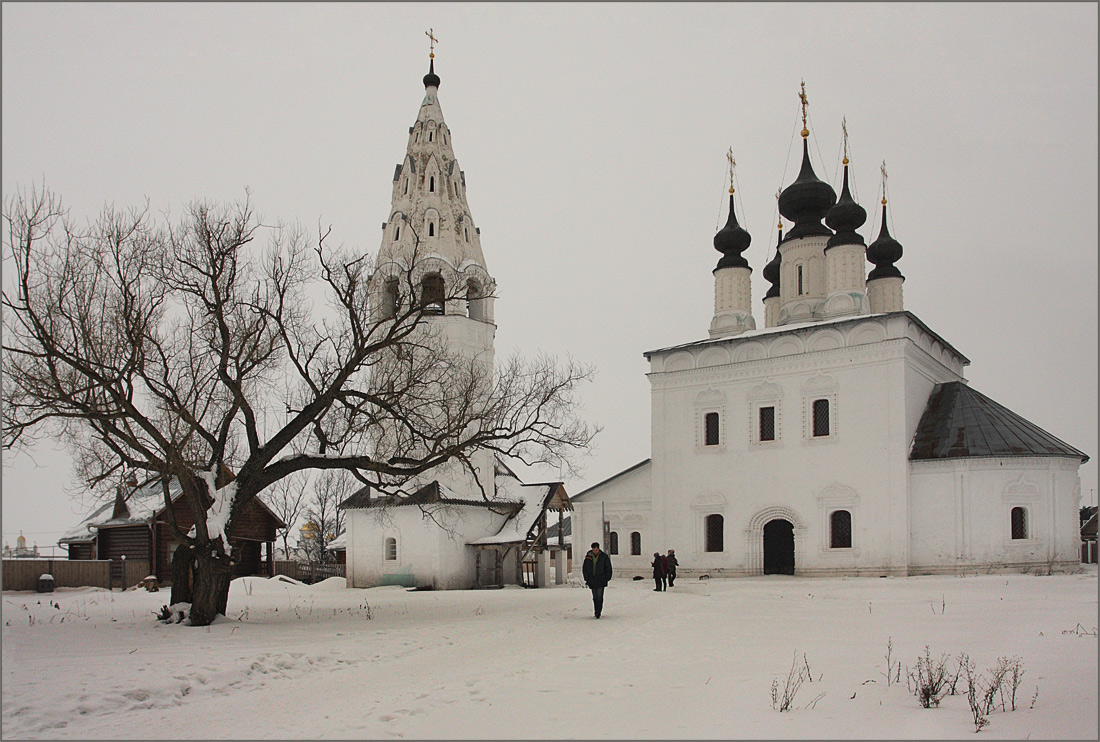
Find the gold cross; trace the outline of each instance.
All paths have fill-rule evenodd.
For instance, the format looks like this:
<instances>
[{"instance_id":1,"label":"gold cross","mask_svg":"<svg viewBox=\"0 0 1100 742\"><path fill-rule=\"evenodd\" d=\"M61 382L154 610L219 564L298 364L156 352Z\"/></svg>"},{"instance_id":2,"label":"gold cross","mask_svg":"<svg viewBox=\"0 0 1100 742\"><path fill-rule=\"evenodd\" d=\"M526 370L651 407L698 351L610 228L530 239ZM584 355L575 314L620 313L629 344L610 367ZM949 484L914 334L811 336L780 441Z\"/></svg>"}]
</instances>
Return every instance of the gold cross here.
<instances>
[{"instance_id":1,"label":"gold cross","mask_svg":"<svg viewBox=\"0 0 1100 742\"><path fill-rule=\"evenodd\" d=\"M882 177L882 182L883 194L882 203L884 206L887 202L886 195L887 173L885 162L884 159L880 168L881 173Z\"/></svg>"},{"instance_id":2,"label":"gold cross","mask_svg":"<svg viewBox=\"0 0 1100 742\"><path fill-rule=\"evenodd\" d=\"M731 196L734 192L734 170L736 163L733 156L732 147L729 147L727 154L727 159L729 163L730 191Z\"/></svg>"},{"instance_id":3,"label":"gold cross","mask_svg":"<svg viewBox=\"0 0 1100 742\"><path fill-rule=\"evenodd\" d=\"M803 129L801 133L802 137L804 138L808 137L807 118L806 108L808 104L808 99L805 92L805 83L803 79L801 82L801 91L799 95L801 102L802 111Z\"/></svg>"},{"instance_id":4,"label":"gold cross","mask_svg":"<svg viewBox=\"0 0 1100 742\"><path fill-rule=\"evenodd\" d=\"M429 31L425 32L430 39L430 58L434 58L434 45L437 41L433 34L435 29L430 28Z\"/></svg>"},{"instance_id":5,"label":"gold cross","mask_svg":"<svg viewBox=\"0 0 1100 742\"><path fill-rule=\"evenodd\" d=\"M849 165L848 151L848 133L846 127L846 117L842 117L842 122L843 142L844 150L843 165Z\"/></svg>"}]
</instances>

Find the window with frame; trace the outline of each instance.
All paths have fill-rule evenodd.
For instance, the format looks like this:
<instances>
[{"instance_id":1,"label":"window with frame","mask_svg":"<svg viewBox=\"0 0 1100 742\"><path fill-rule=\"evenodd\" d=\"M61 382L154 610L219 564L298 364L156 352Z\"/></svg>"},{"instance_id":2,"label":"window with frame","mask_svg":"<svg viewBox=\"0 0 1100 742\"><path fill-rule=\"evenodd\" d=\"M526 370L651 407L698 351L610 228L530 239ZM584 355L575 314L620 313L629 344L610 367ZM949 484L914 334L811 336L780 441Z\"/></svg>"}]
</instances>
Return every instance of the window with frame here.
<instances>
[{"instance_id":1,"label":"window with frame","mask_svg":"<svg viewBox=\"0 0 1100 742\"><path fill-rule=\"evenodd\" d=\"M705 446L715 446L719 445L720 439L720 418L718 412L709 412L704 415L705 438Z\"/></svg>"},{"instance_id":2,"label":"window with frame","mask_svg":"<svg viewBox=\"0 0 1100 742\"><path fill-rule=\"evenodd\" d=\"M641 555L641 533L636 531L631 533L631 555Z\"/></svg>"},{"instance_id":3,"label":"window with frame","mask_svg":"<svg viewBox=\"0 0 1100 742\"><path fill-rule=\"evenodd\" d=\"M429 222L428 236L431 237L435 236L434 223Z\"/></svg>"},{"instance_id":4,"label":"window with frame","mask_svg":"<svg viewBox=\"0 0 1100 742\"><path fill-rule=\"evenodd\" d=\"M397 561L397 540L393 537L387 537L384 542L384 560L389 561Z\"/></svg>"},{"instance_id":5,"label":"window with frame","mask_svg":"<svg viewBox=\"0 0 1100 742\"><path fill-rule=\"evenodd\" d=\"M1011 538L1015 540L1018 539L1028 539L1027 509L1023 507L1018 506L1012 508L1010 516L1011 524Z\"/></svg>"},{"instance_id":6,"label":"window with frame","mask_svg":"<svg viewBox=\"0 0 1100 742\"><path fill-rule=\"evenodd\" d=\"M830 407L828 399L815 399L812 404L812 433L814 437L826 437L830 435Z\"/></svg>"},{"instance_id":7,"label":"window with frame","mask_svg":"<svg viewBox=\"0 0 1100 742\"><path fill-rule=\"evenodd\" d=\"M759 441L763 442L768 441L773 441L776 439L775 410L775 406L763 406L759 408L758 417L759 415L758 429Z\"/></svg>"},{"instance_id":8,"label":"window with frame","mask_svg":"<svg viewBox=\"0 0 1100 742\"><path fill-rule=\"evenodd\" d=\"M835 510L830 515L830 547L835 549L852 547L852 534L851 513L846 510Z\"/></svg>"},{"instance_id":9,"label":"window with frame","mask_svg":"<svg viewBox=\"0 0 1100 742\"><path fill-rule=\"evenodd\" d=\"M429 192L435 192L435 183L434 176L430 176L429 181Z\"/></svg>"},{"instance_id":10,"label":"window with frame","mask_svg":"<svg viewBox=\"0 0 1100 742\"><path fill-rule=\"evenodd\" d=\"M610 555L618 555L619 551L618 546L618 533L615 531L610 531L608 549Z\"/></svg>"},{"instance_id":11,"label":"window with frame","mask_svg":"<svg viewBox=\"0 0 1100 742\"><path fill-rule=\"evenodd\" d=\"M705 517L704 523L705 537L705 551L710 552L720 552L724 551L724 517L720 514L712 514Z\"/></svg>"}]
</instances>

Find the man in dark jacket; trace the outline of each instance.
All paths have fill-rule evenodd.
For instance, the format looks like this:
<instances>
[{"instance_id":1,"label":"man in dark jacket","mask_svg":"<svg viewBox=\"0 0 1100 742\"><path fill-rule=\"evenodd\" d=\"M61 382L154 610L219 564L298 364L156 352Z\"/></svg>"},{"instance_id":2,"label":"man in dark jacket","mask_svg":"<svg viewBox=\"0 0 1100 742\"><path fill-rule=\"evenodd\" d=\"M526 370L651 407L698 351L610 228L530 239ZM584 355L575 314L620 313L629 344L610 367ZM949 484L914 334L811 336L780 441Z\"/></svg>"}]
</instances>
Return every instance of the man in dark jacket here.
<instances>
[{"instance_id":1,"label":"man in dark jacket","mask_svg":"<svg viewBox=\"0 0 1100 742\"><path fill-rule=\"evenodd\" d=\"M602 613L604 590L612 576L612 567L610 557L601 550L598 542L593 542L591 550L587 553L584 559L582 571L586 585L592 590L595 619L599 619Z\"/></svg>"}]
</instances>

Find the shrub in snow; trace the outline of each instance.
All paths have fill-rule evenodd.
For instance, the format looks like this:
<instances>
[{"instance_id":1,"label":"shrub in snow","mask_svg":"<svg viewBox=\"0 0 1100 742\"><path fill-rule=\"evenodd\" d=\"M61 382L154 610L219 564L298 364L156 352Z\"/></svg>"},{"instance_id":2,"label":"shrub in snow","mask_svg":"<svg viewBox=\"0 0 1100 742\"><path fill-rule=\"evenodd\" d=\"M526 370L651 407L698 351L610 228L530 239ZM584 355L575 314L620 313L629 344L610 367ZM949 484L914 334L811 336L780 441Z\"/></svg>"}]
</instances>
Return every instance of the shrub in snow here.
<instances>
[{"instance_id":1,"label":"shrub in snow","mask_svg":"<svg viewBox=\"0 0 1100 742\"><path fill-rule=\"evenodd\" d=\"M801 667L798 662L797 652L795 652L790 671L781 691L778 680L774 678L771 687L772 707L781 712L788 711L793 703L799 689L806 680L813 682L812 675L804 653ZM820 696L813 702L820 700Z\"/></svg>"},{"instance_id":2,"label":"shrub in snow","mask_svg":"<svg viewBox=\"0 0 1100 742\"><path fill-rule=\"evenodd\" d=\"M939 705L941 698L947 693L948 685L947 654L942 655L938 661L933 662L930 653L930 648L926 645L923 658L918 655L916 671L909 674L910 686L923 708L928 708Z\"/></svg>"}]
</instances>

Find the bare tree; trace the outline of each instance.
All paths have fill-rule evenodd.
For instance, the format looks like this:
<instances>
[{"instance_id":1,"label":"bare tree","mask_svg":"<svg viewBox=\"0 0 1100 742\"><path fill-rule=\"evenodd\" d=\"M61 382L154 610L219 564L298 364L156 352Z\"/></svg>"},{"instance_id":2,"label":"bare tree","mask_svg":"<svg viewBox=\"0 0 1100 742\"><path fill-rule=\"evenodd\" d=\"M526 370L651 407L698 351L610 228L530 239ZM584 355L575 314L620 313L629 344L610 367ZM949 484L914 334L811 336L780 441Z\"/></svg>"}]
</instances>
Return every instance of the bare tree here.
<instances>
[{"instance_id":1,"label":"bare tree","mask_svg":"<svg viewBox=\"0 0 1100 742\"><path fill-rule=\"evenodd\" d=\"M308 489L308 472L302 471L285 477L275 482L261 493L260 497L285 525L277 530L277 536L281 538L284 546L284 554L289 555L288 537L301 516L305 513L307 504L306 497Z\"/></svg>"},{"instance_id":2,"label":"bare tree","mask_svg":"<svg viewBox=\"0 0 1100 742\"><path fill-rule=\"evenodd\" d=\"M311 562L322 562L329 561L328 549L331 542L343 531L344 525L345 511L337 507L361 484L346 472L337 470L321 472L314 483L312 499L307 503L307 518L317 527L315 543L305 545Z\"/></svg>"},{"instance_id":3,"label":"bare tree","mask_svg":"<svg viewBox=\"0 0 1100 742\"><path fill-rule=\"evenodd\" d=\"M248 200L227 206L194 201L176 224L158 225L146 210L105 209L88 227L77 227L50 191L12 195L5 203L3 319L3 446L29 445L39 435L58 435L76 455L91 486L100 485L124 469L159 477L169 506L168 483L177 479L194 527L183 528L166 508L180 545L174 558L172 602L191 603L190 625L206 625L225 612L232 573L227 536L245 505L275 482L304 470L346 470L360 482L382 492L400 492L400 483L450 461L474 470L470 458L479 447L528 462L570 467L570 455L587 446L595 432L576 415L575 390L592 372L572 362L506 360L495 371L449 350L434 331L429 316L435 312L418 291L423 270L417 249L402 267L400 298L382 313L371 290L372 264L366 257L326 247L326 232L312 245L301 229L261 225ZM288 379L294 393L290 415L277 414L270 390ZM443 301L463 299L455 288Z\"/></svg>"}]
</instances>

